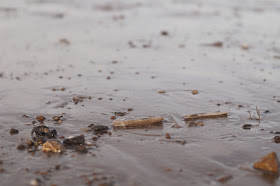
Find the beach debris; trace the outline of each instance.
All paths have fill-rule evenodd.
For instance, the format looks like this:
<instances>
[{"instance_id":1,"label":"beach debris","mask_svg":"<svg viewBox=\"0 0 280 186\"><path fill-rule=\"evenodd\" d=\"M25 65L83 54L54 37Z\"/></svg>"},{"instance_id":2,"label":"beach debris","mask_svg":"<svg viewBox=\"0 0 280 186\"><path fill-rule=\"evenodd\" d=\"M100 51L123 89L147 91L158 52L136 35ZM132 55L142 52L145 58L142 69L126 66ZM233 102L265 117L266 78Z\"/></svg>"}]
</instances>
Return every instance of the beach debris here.
<instances>
[{"instance_id":1,"label":"beach debris","mask_svg":"<svg viewBox=\"0 0 280 186\"><path fill-rule=\"evenodd\" d=\"M241 47L243 50L248 50L249 48L250 47L246 44L242 44Z\"/></svg>"},{"instance_id":2,"label":"beach debris","mask_svg":"<svg viewBox=\"0 0 280 186\"><path fill-rule=\"evenodd\" d=\"M88 151L88 150L85 145L79 145L75 147L75 151L79 153L87 153Z\"/></svg>"},{"instance_id":3,"label":"beach debris","mask_svg":"<svg viewBox=\"0 0 280 186\"><path fill-rule=\"evenodd\" d=\"M168 36L169 35L168 31L163 30L162 32L161 30L161 35L164 36Z\"/></svg>"},{"instance_id":4,"label":"beach debris","mask_svg":"<svg viewBox=\"0 0 280 186\"><path fill-rule=\"evenodd\" d=\"M59 41L60 43L66 45L70 45L71 44L69 40L65 38L61 38Z\"/></svg>"},{"instance_id":5,"label":"beach debris","mask_svg":"<svg viewBox=\"0 0 280 186\"><path fill-rule=\"evenodd\" d=\"M75 96L73 97L73 101L76 105L80 102L83 102L84 98L85 99L87 98L83 96Z\"/></svg>"},{"instance_id":6,"label":"beach debris","mask_svg":"<svg viewBox=\"0 0 280 186\"><path fill-rule=\"evenodd\" d=\"M37 116L36 118L42 125L43 123L46 118L44 116L40 115L41 116Z\"/></svg>"},{"instance_id":7,"label":"beach debris","mask_svg":"<svg viewBox=\"0 0 280 186\"><path fill-rule=\"evenodd\" d=\"M41 152L48 152L61 153L63 148L62 148L61 144L60 144L56 141L48 141L44 143L41 150L43 151Z\"/></svg>"},{"instance_id":8,"label":"beach debris","mask_svg":"<svg viewBox=\"0 0 280 186\"><path fill-rule=\"evenodd\" d=\"M88 128L92 128L94 125L95 124L90 124L89 123Z\"/></svg>"},{"instance_id":9,"label":"beach debris","mask_svg":"<svg viewBox=\"0 0 280 186\"><path fill-rule=\"evenodd\" d=\"M132 120L117 120L113 121L114 128L115 127L125 127L123 128L130 127L140 127L147 126L149 125L162 123L164 119L163 117L152 117L148 118Z\"/></svg>"},{"instance_id":10,"label":"beach debris","mask_svg":"<svg viewBox=\"0 0 280 186\"><path fill-rule=\"evenodd\" d=\"M24 114L20 117L26 118L30 118L30 116L25 114Z\"/></svg>"},{"instance_id":11,"label":"beach debris","mask_svg":"<svg viewBox=\"0 0 280 186\"><path fill-rule=\"evenodd\" d=\"M166 133L166 139L171 139L171 137L169 133Z\"/></svg>"},{"instance_id":12,"label":"beach debris","mask_svg":"<svg viewBox=\"0 0 280 186\"><path fill-rule=\"evenodd\" d=\"M261 119L260 112L257 106L256 107L256 111L258 116L257 120L260 120Z\"/></svg>"},{"instance_id":13,"label":"beach debris","mask_svg":"<svg viewBox=\"0 0 280 186\"><path fill-rule=\"evenodd\" d=\"M176 139L174 140L160 139L159 141L167 142L174 143L178 143L182 145L184 145L188 142L185 140Z\"/></svg>"},{"instance_id":14,"label":"beach debris","mask_svg":"<svg viewBox=\"0 0 280 186\"><path fill-rule=\"evenodd\" d=\"M51 119L54 121L59 124L61 124L62 123L62 119L60 119L64 116L55 116Z\"/></svg>"},{"instance_id":15,"label":"beach debris","mask_svg":"<svg viewBox=\"0 0 280 186\"><path fill-rule=\"evenodd\" d=\"M220 47L219 48L223 47L223 42L219 41L217 41L213 43L204 44L204 46Z\"/></svg>"},{"instance_id":16,"label":"beach debris","mask_svg":"<svg viewBox=\"0 0 280 186\"><path fill-rule=\"evenodd\" d=\"M85 128L81 128L82 131L87 132L91 132L92 130L93 129Z\"/></svg>"},{"instance_id":17,"label":"beach debris","mask_svg":"<svg viewBox=\"0 0 280 186\"><path fill-rule=\"evenodd\" d=\"M170 114L172 121L173 119L174 125L173 124L172 128L177 128L177 129L182 127L176 122L175 118L171 115Z\"/></svg>"},{"instance_id":18,"label":"beach debris","mask_svg":"<svg viewBox=\"0 0 280 186\"><path fill-rule=\"evenodd\" d=\"M201 113L188 115L184 116L184 118L186 121L191 120L201 119L208 118L214 118L227 117L228 115L228 113L226 112L219 112L215 113Z\"/></svg>"},{"instance_id":19,"label":"beach debris","mask_svg":"<svg viewBox=\"0 0 280 186\"><path fill-rule=\"evenodd\" d=\"M114 112L115 116L124 116L128 113L125 112Z\"/></svg>"},{"instance_id":20,"label":"beach debris","mask_svg":"<svg viewBox=\"0 0 280 186\"><path fill-rule=\"evenodd\" d=\"M279 164L278 160L277 155L275 152L271 152L265 156L259 161L255 163L254 163L253 167L256 169L263 171L266 173L270 173L274 174L279 175Z\"/></svg>"},{"instance_id":21,"label":"beach debris","mask_svg":"<svg viewBox=\"0 0 280 186\"><path fill-rule=\"evenodd\" d=\"M230 175L227 175L217 178L217 181L221 183L224 183L228 181L234 177Z\"/></svg>"},{"instance_id":22,"label":"beach debris","mask_svg":"<svg viewBox=\"0 0 280 186\"><path fill-rule=\"evenodd\" d=\"M159 90L158 93L163 94L167 92L164 90Z\"/></svg>"},{"instance_id":23,"label":"beach debris","mask_svg":"<svg viewBox=\"0 0 280 186\"><path fill-rule=\"evenodd\" d=\"M9 135L14 135L19 133L19 131L17 129L11 128L9 132L11 134Z\"/></svg>"},{"instance_id":24,"label":"beach debris","mask_svg":"<svg viewBox=\"0 0 280 186\"><path fill-rule=\"evenodd\" d=\"M280 143L280 136L275 136L273 139L275 143Z\"/></svg>"},{"instance_id":25,"label":"beach debris","mask_svg":"<svg viewBox=\"0 0 280 186\"><path fill-rule=\"evenodd\" d=\"M204 123L200 122L189 121L188 124L189 127L204 126Z\"/></svg>"},{"instance_id":26,"label":"beach debris","mask_svg":"<svg viewBox=\"0 0 280 186\"><path fill-rule=\"evenodd\" d=\"M40 179L36 178L37 179L32 179L29 183L30 186L40 186L42 182L41 181Z\"/></svg>"},{"instance_id":27,"label":"beach debris","mask_svg":"<svg viewBox=\"0 0 280 186\"><path fill-rule=\"evenodd\" d=\"M21 144L17 146L17 149L20 150L25 150L26 146L23 144Z\"/></svg>"},{"instance_id":28,"label":"beach debris","mask_svg":"<svg viewBox=\"0 0 280 186\"><path fill-rule=\"evenodd\" d=\"M131 41L129 41L128 44L130 47L131 48L136 48L137 46Z\"/></svg>"},{"instance_id":29,"label":"beach debris","mask_svg":"<svg viewBox=\"0 0 280 186\"><path fill-rule=\"evenodd\" d=\"M65 139L63 142L64 145L69 146L84 145L85 141L85 139L83 135L82 136L78 136L71 138Z\"/></svg>"},{"instance_id":30,"label":"beach debris","mask_svg":"<svg viewBox=\"0 0 280 186\"><path fill-rule=\"evenodd\" d=\"M43 125L41 126L34 127L32 131L31 130L31 135L32 135L34 140L36 141L41 140L43 144L45 142L46 142L49 137L49 139L56 138L57 134L57 131L55 129L51 130L47 127L48 126Z\"/></svg>"},{"instance_id":31,"label":"beach debris","mask_svg":"<svg viewBox=\"0 0 280 186\"><path fill-rule=\"evenodd\" d=\"M254 119L253 118L251 114L251 111L249 109L248 111L250 119Z\"/></svg>"},{"instance_id":32,"label":"beach debris","mask_svg":"<svg viewBox=\"0 0 280 186\"><path fill-rule=\"evenodd\" d=\"M102 125L94 125L92 128L95 133L107 133L109 128L109 127Z\"/></svg>"},{"instance_id":33,"label":"beach debris","mask_svg":"<svg viewBox=\"0 0 280 186\"><path fill-rule=\"evenodd\" d=\"M203 126L204 126L204 123L200 122L190 121L188 123L189 128L190 127Z\"/></svg>"},{"instance_id":34,"label":"beach debris","mask_svg":"<svg viewBox=\"0 0 280 186\"><path fill-rule=\"evenodd\" d=\"M192 90L192 94L195 95L199 93L197 90Z\"/></svg>"},{"instance_id":35,"label":"beach debris","mask_svg":"<svg viewBox=\"0 0 280 186\"><path fill-rule=\"evenodd\" d=\"M270 112L269 110L265 110L264 113L266 114Z\"/></svg>"},{"instance_id":36,"label":"beach debris","mask_svg":"<svg viewBox=\"0 0 280 186\"><path fill-rule=\"evenodd\" d=\"M251 124L245 124L241 127L245 130L250 130L252 126Z\"/></svg>"}]
</instances>

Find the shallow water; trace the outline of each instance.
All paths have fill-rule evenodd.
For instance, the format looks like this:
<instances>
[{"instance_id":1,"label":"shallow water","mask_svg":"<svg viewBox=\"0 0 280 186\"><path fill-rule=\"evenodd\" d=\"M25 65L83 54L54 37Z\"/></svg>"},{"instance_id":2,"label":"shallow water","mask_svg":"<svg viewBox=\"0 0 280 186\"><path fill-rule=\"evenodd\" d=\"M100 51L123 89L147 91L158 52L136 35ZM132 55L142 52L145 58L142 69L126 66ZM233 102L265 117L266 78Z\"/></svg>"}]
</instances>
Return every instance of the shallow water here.
<instances>
[{"instance_id":1,"label":"shallow water","mask_svg":"<svg viewBox=\"0 0 280 186\"><path fill-rule=\"evenodd\" d=\"M176 0L136 1L117 0L112 1L36 0L0 0L0 7L0 114L1 153L0 158L4 163L0 166L5 172L0 173L1 185L28 185L31 179L39 178L43 185L88 185L86 179L93 180L92 185L103 183L111 183L115 185L219 185L218 179L229 174L233 177L222 185L280 185L279 179L267 179L258 172L252 172L244 169L251 168L255 161L272 151L280 154L279 145L273 142L274 132L280 131L279 103L280 77L280 23L280 3L276 1L210 1L204 2ZM33 125L28 126L39 114L49 119L56 115L63 115L66 120L59 125L50 120L44 121L46 125L57 130L59 136L69 137L84 134L87 141L92 142L92 134L80 130L92 123L109 126L112 135L105 134L96 141L97 147L90 147L88 154L80 154L68 149L65 154L49 156L39 151L34 154L17 150L17 145L24 139L29 138ZM163 125L142 129L124 129L114 130L111 118L115 112L127 112L128 107L134 109L124 117L117 116L117 119L134 119L151 116L161 116L165 118ZM204 123L204 127L189 127L181 118L187 114L217 111L229 112L228 118L200 120ZM93 97L75 105L72 99L75 95ZM261 110L261 121L251 120L247 111L252 111L253 118L257 117L255 106ZM204 45L222 40L224 46L220 48ZM19 135L9 135L10 128L19 129ZM171 114L182 128L172 128L173 122ZM257 125L248 130L241 129L244 124ZM51 89L65 87L66 91L55 91ZM248 44L249 50L242 50L242 44ZM185 145L174 142L176 140L187 141ZM70 43L60 42L60 38L66 38ZM200 94L192 95L191 90L198 90ZM165 138L165 133L170 133L170 141ZM161 35L161 31L168 31L168 36ZM36 171L49 173L46 175L36 174ZM22 118L23 114L30 115L32 118ZM166 94L159 94L158 90L165 90Z\"/></svg>"}]
</instances>

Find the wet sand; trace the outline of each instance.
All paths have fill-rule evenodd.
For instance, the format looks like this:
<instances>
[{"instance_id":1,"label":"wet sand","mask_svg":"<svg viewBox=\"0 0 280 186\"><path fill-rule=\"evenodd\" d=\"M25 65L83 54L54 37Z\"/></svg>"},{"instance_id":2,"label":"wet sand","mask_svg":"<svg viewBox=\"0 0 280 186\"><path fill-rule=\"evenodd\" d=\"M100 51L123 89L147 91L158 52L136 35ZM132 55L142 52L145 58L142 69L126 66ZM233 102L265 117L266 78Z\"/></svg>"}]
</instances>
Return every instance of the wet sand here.
<instances>
[{"instance_id":1,"label":"wet sand","mask_svg":"<svg viewBox=\"0 0 280 186\"><path fill-rule=\"evenodd\" d=\"M271 179L263 176L257 171L248 171L255 161L272 151L280 155L279 144L273 143L274 133L280 130L280 95L280 36L280 3L276 1L217 1L213 0L205 2L176 0L172 1L131 1L117 0L111 1L37 0L1 0L0 5L0 147L0 158L3 162L0 166L0 185L29 185L31 179L40 179L43 185L86 185L92 180L91 185L218 185L280 185L279 178ZM31 137L32 128L41 124L31 124L39 114L47 118L44 124L52 129L56 129L59 136L69 137L83 134L88 142L95 143L86 154L81 154L69 149L61 155L49 154L38 151L31 153L16 149L21 141ZM113 129L113 112L127 112L126 116L116 116L116 119L137 119L152 116L161 116L165 118L162 125L137 129ZM189 127L182 117L187 114L210 112L228 112L228 118L198 120L205 126ZM90 124L107 125L112 135L105 134L99 137L97 141L92 141L93 133L82 131ZM62 115L65 120L60 124L56 124L50 118ZM260 109L261 120L250 119L248 110L252 112L252 117L257 119L256 106ZM76 105L72 100L75 95L87 97ZM9 135L11 127L19 130L18 135ZM218 41L222 42L222 47L206 45ZM223 184L218 179L225 176L232 177ZM250 130L243 130L244 123L254 125ZM182 128L172 128L174 123L172 116ZM198 94L193 95L191 90L198 90ZM171 139L166 139L166 133L170 133ZM31 118L21 117L24 113ZM162 89L166 93L157 93Z\"/></svg>"}]
</instances>

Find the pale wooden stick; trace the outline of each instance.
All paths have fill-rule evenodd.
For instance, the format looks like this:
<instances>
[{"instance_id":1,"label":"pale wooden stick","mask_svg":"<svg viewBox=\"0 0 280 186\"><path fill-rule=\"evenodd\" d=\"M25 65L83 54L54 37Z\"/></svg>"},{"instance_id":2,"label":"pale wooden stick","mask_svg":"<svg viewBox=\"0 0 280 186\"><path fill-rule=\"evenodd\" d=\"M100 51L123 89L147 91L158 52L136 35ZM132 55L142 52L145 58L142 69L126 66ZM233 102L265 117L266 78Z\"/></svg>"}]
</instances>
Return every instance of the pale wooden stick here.
<instances>
[{"instance_id":1,"label":"pale wooden stick","mask_svg":"<svg viewBox=\"0 0 280 186\"><path fill-rule=\"evenodd\" d=\"M178 128L176 129L180 128L182 127L176 122L176 121L172 115L170 115L173 121L174 121L174 126L173 124L172 128Z\"/></svg>"},{"instance_id":2,"label":"pale wooden stick","mask_svg":"<svg viewBox=\"0 0 280 186\"><path fill-rule=\"evenodd\" d=\"M118 120L113 121L114 128L115 127L125 127L123 128L130 127L140 127L149 125L159 123L163 123L161 122L165 119L162 117L152 117L150 118L143 119L131 120L124 120L120 121L122 120L116 121Z\"/></svg>"},{"instance_id":3,"label":"pale wooden stick","mask_svg":"<svg viewBox=\"0 0 280 186\"><path fill-rule=\"evenodd\" d=\"M201 119L208 118L212 118L227 117L228 115L228 113L226 112L220 112L216 113L203 113L188 115L184 116L184 118L186 121L189 120Z\"/></svg>"}]
</instances>

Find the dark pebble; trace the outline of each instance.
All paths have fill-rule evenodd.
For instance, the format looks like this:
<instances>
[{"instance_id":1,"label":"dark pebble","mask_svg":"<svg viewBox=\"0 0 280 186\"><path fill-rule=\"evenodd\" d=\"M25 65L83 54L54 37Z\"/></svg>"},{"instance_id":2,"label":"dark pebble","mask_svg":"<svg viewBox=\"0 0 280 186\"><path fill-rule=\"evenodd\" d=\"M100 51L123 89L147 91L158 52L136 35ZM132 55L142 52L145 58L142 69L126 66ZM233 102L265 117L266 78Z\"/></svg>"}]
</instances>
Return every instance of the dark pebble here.
<instances>
[{"instance_id":1,"label":"dark pebble","mask_svg":"<svg viewBox=\"0 0 280 186\"><path fill-rule=\"evenodd\" d=\"M21 144L17 146L17 149L20 150L25 150L26 146L22 144Z\"/></svg>"},{"instance_id":2,"label":"dark pebble","mask_svg":"<svg viewBox=\"0 0 280 186\"><path fill-rule=\"evenodd\" d=\"M87 153L88 151L88 150L84 145L80 145L76 147L75 150L76 152L81 153Z\"/></svg>"},{"instance_id":3,"label":"dark pebble","mask_svg":"<svg viewBox=\"0 0 280 186\"><path fill-rule=\"evenodd\" d=\"M167 31L161 31L161 35L164 36L168 36L169 35Z\"/></svg>"},{"instance_id":4,"label":"dark pebble","mask_svg":"<svg viewBox=\"0 0 280 186\"><path fill-rule=\"evenodd\" d=\"M124 112L115 112L114 114L117 116L124 116L128 113Z\"/></svg>"},{"instance_id":5,"label":"dark pebble","mask_svg":"<svg viewBox=\"0 0 280 186\"><path fill-rule=\"evenodd\" d=\"M72 138L66 139L63 141L64 146L65 145L70 146L77 145L81 145L81 144L83 145L85 141L85 140L84 136L77 136Z\"/></svg>"},{"instance_id":6,"label":"dark pebble","mask_svg":"<svg viewBox=\"0 0 280 186\"><path fill-rule=\"evenodd\" d=\"M280 143L280 136L275 136L274 139L275 144L276 143Z\"/></svg>"},{"instance_id":7,"label":"dark pebble","mask_svg":"<svg viewBox=\"0 0 280 186\"><path fill-rule=\"evenodd\" d=\"M250 130L252 126L251 124L246 124L241 127L245 130Z\"/></svg>"},{"instance_id":8,"label":"dark pebble","mask_svg":"<svg viewBox=\"0 0 280 186\"><path fill-rule=\"evenodd\" d=\"M88 125L88 128L92 128L94 125L95 124L92 124Z\"/></svg>"},{"instance_id":9,"label":"dark pebble","mask_svg":"<svg viewBox=\"0 0 280 186\"><path fill-rule=\"evenodd\" d=\"M107 126L101 125L95 125L92 127L95 132L108 130L109 128Z\"/></svg>"},{"instance_id":10,"label":"dark pebble","mask_svg":"<svg viewBox=\"0 0 280 186\"><path fill-rule=\"evenodd\" d=\"M20 132L16 129L12 128L10 130L10 134L13 135L18 134Z\"/></svg>"}]
</instances>

